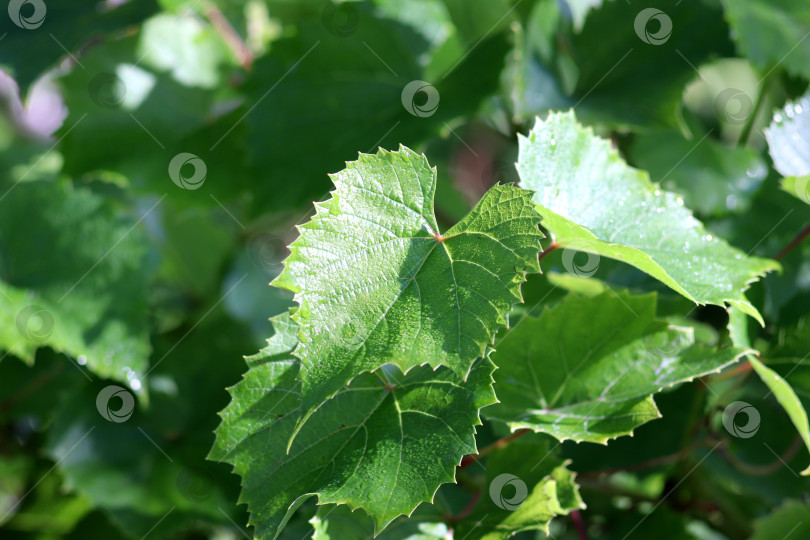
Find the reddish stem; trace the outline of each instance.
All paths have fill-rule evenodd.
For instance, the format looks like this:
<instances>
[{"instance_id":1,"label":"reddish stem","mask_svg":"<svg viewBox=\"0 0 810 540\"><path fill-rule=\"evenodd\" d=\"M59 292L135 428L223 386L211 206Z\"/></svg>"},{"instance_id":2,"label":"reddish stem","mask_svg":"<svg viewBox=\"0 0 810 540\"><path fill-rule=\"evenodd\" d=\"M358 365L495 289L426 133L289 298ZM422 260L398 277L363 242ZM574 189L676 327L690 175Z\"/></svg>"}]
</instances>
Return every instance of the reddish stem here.
<instances>
[{"instance_id":1,"label":"reddish stem","mask_svg":"<svg viewBox=\"0 0 810 540\"><path fill-rule=\"evenodd\" d=\"M774 257L774 259L779 260L783 259L783 258L797 247L810 233L810 224L807 224L796 236L793 240Z\"/></svg>"},{"instance_id":2,"label":"reddish stem","mask_svg":"<svg viewBox=\"0 0 810 540\"><path fill-rule=\"evenodd\" d=\"M531 431L530 429L520 429L507 436L500 439L485 447L477 454L468 455L463 458L459 467L463 469L475 463L488 454L495 450L502 448Z\"/></svg>"},{"instance_id":3,"label":"reddish stem","mask_svg":"<svg viewBox=\"0 0 810 540\"><path fill-rule=\"evenodd\" d=\"M588 536L581 514L579 510L573 510L570 515L572 521L577 531L580 540L588 540Z\"/></svg>"},{"instance_id":4,"label":"reddish stem","mask_svg":"<svg viewBox=\"0 0 810 540\"><path fill-rule=\"evenodd\" d=\"M467 505L457 514L444 517L445 522L451 524L456 523L462 520L468 516L472 511L475 506L480 499L482 492L478 491L474 493Z\"/></svg>"},{"instance_id":5,"label":"reddish stem","mask_svg":"<svg viewBox=\"0 0 810 540\"><path fill-rule=\"evenodd\" d=\"M245 43L218 7L212 2L206 4L204 11L206 17L217 32L234 55L239 63L246 71L250 71L253 63L253 55L250 49Z\"/></svg>"},{"instance_id":6,"label":"reddish stem","mask_svg":"<svg viewBox=\"0 0 810 540\"><path fill-rule=\"evenodd\" d=\"M550 253L560 247L560 245L555 242L552 242L549 246L540 253L538 257L538 262L542 260L544 258Z\"/></svg>"},{"instance_id":7,"label":"reddish stem","mask_svg":"<svg viewBox=\"0 0 810 540\"><path fill-rule=\"evenodd\" d=\"M713 376L713 381L719 381L734 377L748 372L752 370L752 366L749 362L745 362L727 371Z\"/></svg>"}]
</instances>

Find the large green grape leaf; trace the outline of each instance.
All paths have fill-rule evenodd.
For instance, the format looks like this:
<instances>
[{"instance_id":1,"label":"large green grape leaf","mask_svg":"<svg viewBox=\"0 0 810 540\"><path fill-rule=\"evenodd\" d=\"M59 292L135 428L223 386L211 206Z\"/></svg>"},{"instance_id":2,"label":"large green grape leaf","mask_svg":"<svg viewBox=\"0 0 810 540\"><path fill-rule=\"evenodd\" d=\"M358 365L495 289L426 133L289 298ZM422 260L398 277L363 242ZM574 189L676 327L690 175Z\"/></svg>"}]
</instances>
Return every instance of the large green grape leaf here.
<instances>
[{"instance_id":1,"label":"large green grape leaf","mask_svg":"<svg viewBox=\"0 0 810 540\"><path fill-rule=\"evenodd\" d=\"M500 403L485 410L485 416L506 422L514 430L525 428L547 433L561 440L589 441L603 443L612 438L632 433L633 428L661 416L651 396L663 389L718 370L736 361L747 350L739 348L714 349L695 345L693 329L668 327L666 323L655 318L656 296L652 294L635 296L609 291L592 298L570 295L559 304L544 311L539 318L527 316L497 341L492 357L498 368L495 375L497 393Z\"/></svg>"},{"instance_id":2,"label":"large green grape leaf","mask_svg":"<svg viewBox=\"0 0 810 540\"><path fill-rule=\"evenodd\" d=\"M794 103L789 103L781 110L775 113L772 121L765 133L773 163L775 169L785 177L782 184L783 189L806 203L810 204L810 93L803 96Z\"/></svg>"},{"instance_id":3,"label":"large green grape leaf","mask_svg":"<svg viewBox=\"0 0 810 540\"><path fill-rule=\"evenodd\" d=\"M33 361L37 347L47 346L70 355L100 376L120 380L138 391L151 349L148 334L147 303L147 286L152 270L147 258L148 247L139 224L159 204L157 199L139 211L139 219L86 189L55 181L37 180L12 184L0 182L0 187L5 193L0 214L0 347L29 362Z\"/></svg>"},{"instance_id":4,"label":"large green grape leaf","mask_svg":"<svg viewBox=\"0 0 810 540\"><path fill-rule=\"evenodd\" d=\"M762 323L761 315L743 294L746 288L760 276L780 266L775 261L747 256L724 241L707 233L704 227L683 205L683 200L651 183L646 172L629 167L607 141L596 137L590 129L580 126L572 112L551 114L546 121L538 120L528 137L520 136L520 152L518 166L522 186L536 191L534 198L543 217L543 225L553 234L558 245L619 260L637 267L698 304L735 305Z\"/></svg>"},{"instance_id":5,"label":"large green grape leaf","mask_svg":"<svg viewBox=\"0 0 810 540\"><path fill-rule=\"evenodd\" d=\"M432 208L437 176L425 158L402 146L397 152L381 150L375 155L360 154L360 158L332 177L336 188L329 200L318 203L313 220L299 227L301 235L292 245L283 271L273 284L293 291L300 308L293 317L299 325L301 344L294 354L302 361L301 374L303 407L308 413L358 375L390 362L405 371L422 364L447 366L464 378L475 359L481 357L499 327L507 323L507 315L513 304L521 301L520 287L527 271L539 271L537 257L541 235L530 191L507 185L498 185L489 190L475 208L451 229L440 234Z\"/></svg>"},{"instance_id":6,"label":"large green grape leaf","mask_svg":"<svg viewBox=\"0 0 810 540\"><path fill-rule=\"evenodd\" d=\"M549 523L555 516L567 514L571 511L585 507L574 480L575 474L566 468L570 461L564 461L553 455L548 440L538 442L514 443L495 452L486 462L486 490L470 517L459 523L454 530L458 538L469 540L505 540L520 532L538 530L549 533Z\"/></svg>"},{"instance_id":7,"label":"large green grape leaf","mask_svg":"<svg viewBox=\"0 0 810 540\"><path fill-rule=\"evenodd\" d=\"M298 374L300 362L291 354L298 344L296 324L286 314L273 319L275 333L260 354L247 359L250 367L243 380L231 389L232 403L224 410L210 458L231 463L243 480L242 501L247 502L259 538L273 538L293 513L310 496L317 495L319 504L345 504L353 509L361 507L374 519L376 533L402 514L409 514L422 502L431 500L440 484L454 481L454 470L464 455L476 452L474 434L479 421L479 409L496 402L492 386L493 363L483 357L473 367L465 382L449 369L423 366L404 376L395 368L364 374L319 407L287 450L287 444L303 413Z\"/></svg>"},{"instance_id":8,"label":"large green grape leaf","mask_svg":"<svg viewBox=\"0 0 810 540\"><path fill-rule=\"evenodd\" d=\"M780 66L793 75L798 75L806 78L810 77L810 44L807 40L810 33L810 3L794 0L723 0L727 18L732 29L732 35L743 55L764 71Z\"/></svg>"}]
</instances>

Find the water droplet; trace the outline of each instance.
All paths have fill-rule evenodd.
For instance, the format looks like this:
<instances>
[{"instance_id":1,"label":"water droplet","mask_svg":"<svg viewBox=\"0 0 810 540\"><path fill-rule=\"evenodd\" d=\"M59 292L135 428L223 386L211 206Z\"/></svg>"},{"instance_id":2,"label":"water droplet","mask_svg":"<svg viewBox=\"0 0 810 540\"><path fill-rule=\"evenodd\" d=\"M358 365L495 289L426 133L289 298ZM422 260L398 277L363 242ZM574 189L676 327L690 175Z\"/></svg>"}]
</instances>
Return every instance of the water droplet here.
<instances>
[{"instance_id":1,"label":"water droplet","mask_svg":"<svg viewBox=\"0 0 810 540\"><path fill-rule=\"evenodd\" d=\"M79 357L78 355L77 362L81 365L86 365L87 363L87 357L84 355L80 355Z\"/></svg>"}]
</instances>

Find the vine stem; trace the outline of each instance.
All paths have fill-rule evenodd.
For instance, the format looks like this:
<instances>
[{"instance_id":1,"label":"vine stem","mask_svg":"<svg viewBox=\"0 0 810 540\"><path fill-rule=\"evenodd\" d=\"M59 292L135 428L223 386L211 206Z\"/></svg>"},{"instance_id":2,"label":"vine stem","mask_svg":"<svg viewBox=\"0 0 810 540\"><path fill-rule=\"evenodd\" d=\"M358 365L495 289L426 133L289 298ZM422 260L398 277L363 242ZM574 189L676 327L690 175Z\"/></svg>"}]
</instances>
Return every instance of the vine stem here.
<instances>
[{"instance_id":1,"label":"vine stem","mask_svg":"<svg viewBox=\"0 0 810 540\"><path fill-rule=\"evenodd\" d=\"M752 131L754 122L755 122L763 103L767 88L771 79L770 74L772 72L768 72L759 87L759 91L757 97L753 110L747 119L738 139L737 143L737 147L743 147L746 145Z\"/></svg>"},{"instance_id":2,"label":"vine stem","mask_svg":"<svg viewBox=\"0 0 810 540\"><path fill-rule=\"evenodd\" d=\"M726 443L720 449L720 455L730 464L735 468L740 471L747 474L757 476L763 476L771 474L786 466L787 461L791 459L798 451L801 447L803 442L800 435L796 435L790 446L774 461L770 463L762 465L752 465L741 460L726 450Z\"/></svg>"},{"instance_id":3,"label":"vine stem","mask_svg":"<svg viewBox=\"0 0 810 540\"><path fill-rule=\"evenodd\" d=\"M538 258L538 262L540 261L547 256L547 255L555 250L561 246L555 242L557 241L551 241L553 242L539 254Z\"/></svg>"},{"instance_id":4,"label":"vine stem","mask_svg":"<svg viewBox=\"0 0 810 540\"><path fill-rule=\"evenodd\" d=\"M467 505L458 513L454 515L450 515L444 516L445 522L449 524L453 524L463 520L465 518L471 513L473 509L480 499L483 491L478 491L474 493Z\"/></svg>"},{"instance_id":5,"label":"vine stem","mask_svg":"<svg viewBox=\"0 0 810 540\"><path fill-rule=\"evenodd\" d=\"M588 535L580 512L577 508L570 513L570 516L578 535L580 540L588 540Z\"/></svg>"},{"instance_id":6,"label":"vine stem","mask_svg":"<svg viewBox=\"0 0 810 540\"><path fill-rule=\"evenodd\" d=\"M206 2L204 5L204 12L206 17L217 32L234 55L239 63L246 71L250 71L253 63L253 54L249 48L227 19L219 8L214 2Z\"/></svg>"},{"instance_id":7,"label":"vine stem","mask_svg":"<svg viewBox=\"0 0 810 540\"><path fill-rule=\"evenodd\" d=\"M747 373L753 369L751 363L746 361L725 372L716 375L712 377L712 380L717 381L721 381L738 376L739 375Z\"/></svg>"},{"instance_id":8,"label":"vine stem","mask_svg":"<svg viewBox=\"0 0 810 540\"><path fill-rule=\"evenodd\" d=\"M466 468L480 460L481 458L498 449L505 447L515 440L531 432L531 430L525 428L516 431L496 441L480 450L478 454L473 454L465 456L460 463L459 468Z\"/></svg>"},{"instance_id":9,"label":"vine stem","mask_svg":"<svg viewBox=\"0 0 810 540\"><path fill-rule=\"evenodd\" d=\"M794 238L791 242L780 251L774 258L776 260L781 260L788 254L796 248L810 233L810 223L808 223Z\"/></svg>"},{"instance_id":10,"label":"vine stem","mask_svg":"<svg viewBox=\"0 0 810 540\"><path fill-rule=\"evenodd\" d=\"M626 466L602 469L580 473L579 477L589 478L619 472L634 471L646 469L661 465L673 463L679 461L695 450L703 446L709 445L715 441L708 437L691 444L674 453L654 458L641 462Z\"/></svg>"}]
</instances>

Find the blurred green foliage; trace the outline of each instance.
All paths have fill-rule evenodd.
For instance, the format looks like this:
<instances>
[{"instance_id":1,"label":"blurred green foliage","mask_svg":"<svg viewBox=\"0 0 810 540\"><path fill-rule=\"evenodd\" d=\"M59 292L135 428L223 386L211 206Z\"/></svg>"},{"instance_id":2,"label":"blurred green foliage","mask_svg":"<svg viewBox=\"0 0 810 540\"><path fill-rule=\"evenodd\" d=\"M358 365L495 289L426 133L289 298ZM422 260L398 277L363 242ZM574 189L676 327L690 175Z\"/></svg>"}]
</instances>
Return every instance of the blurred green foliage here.
<instances>
[{"instance_id":1,"label":"blurred green foliage","mask_svg":"<svg viewBox=\"0 0 810 540\"><path fill-rule=\"evenodd\" d=\"M535 117L574 107L581 121L611 140L630 164L650 171L653 180L680 194L712 233L754 256L779 257L784 270L754 286L748 296L765 318L765 327L741 323L751 345L792 385L806 409L810 385L802 364L810 350L806 319L810 297L810 243L796 238L810 220L807 194L781 191L778 179L801 174L774 169L763 133L775 109L805 93L810 75L810 9L800 0L666 0L637 2L586 0L128 0L32 0L11 2L0 24L0 538L239 538L253 533L230 466L206 460L228 392L248 368L242 357L257 352L272 332L268 318L290 309L293 295L266 285L277 276L297 229L332 186L328 177L362 152L405 145L425 153L438 170L436 214L441 227L452 225L497 181L516 181L517 132L526 133ZM587 506L579 515L590 538L801 538L808 522L808 481L794 473L808 466L807 450L795 444L796 430L768 388L745 369L734 376L718 375L664 392L657 401L662 417L607 445L556 443L540 436L493 459L494 464L553 451L548 467L571 459ZM632 267L605 259L587 285L567 275L559 251L543 259L543 272L524 285L525 312L561 301L561 290L659 291L658 314L696 331L710 345L731 341L723 308L694 306ZM437 493L436 504L394 524L384 538L446 538L471 495L453 484ZM309 502L298 509L281 538L370 538L370 523L361 512L335 511L329 537L328 511ZM755 438L723 437L719 452L706 452L723 431L722 409L736 399L753 404L764 419ZM479 449L507 434L506 424L488 420L476 435ZM573 520L562 516L549 525L555 538L584 538ZM633 26L644 8L656 8L672 23L652 22L640 32ZM489 473L476 466L458 473L462 485L481 485ZM97 398L111 384L118 387L105 403ZM455 529L459 540L469 530L469 522Z\"/></svg>"}]
</instances>

